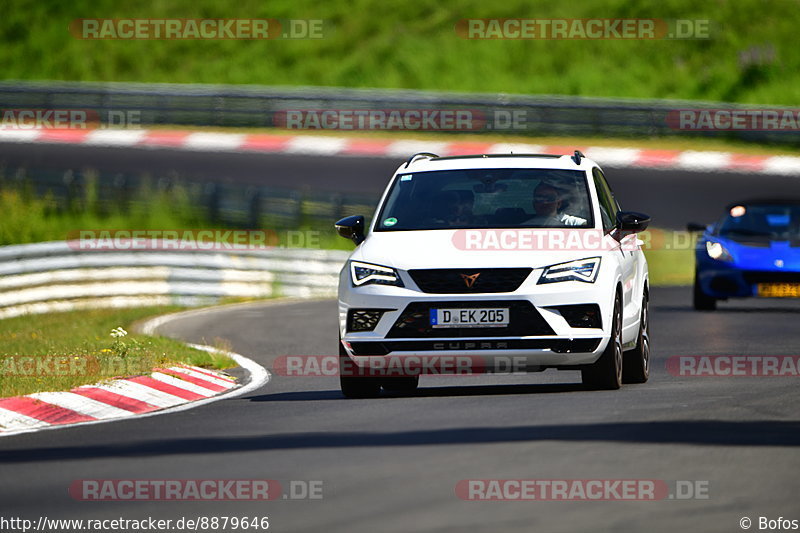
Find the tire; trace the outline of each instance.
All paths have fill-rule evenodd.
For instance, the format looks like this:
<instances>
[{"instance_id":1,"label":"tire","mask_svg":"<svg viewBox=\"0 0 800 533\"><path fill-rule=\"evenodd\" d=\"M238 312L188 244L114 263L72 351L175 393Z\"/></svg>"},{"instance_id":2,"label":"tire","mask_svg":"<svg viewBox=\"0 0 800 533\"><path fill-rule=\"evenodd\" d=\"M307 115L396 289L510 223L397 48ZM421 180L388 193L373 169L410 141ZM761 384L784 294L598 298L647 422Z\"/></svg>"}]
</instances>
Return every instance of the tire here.
<instances>
[{"instance_id":1,"label":"tire","mask_svg":"<svg viewBox=\"0 0 800 533\"><path fill-rule=\"evenodd\" d=\"M401 377L395 377L383 379L381 383L383 390L397 392L408 392L416 390L419 384L419 375L415 376Z\"/></svg>"},{"instance_id":2,"label":"tire","mask_svg":"<svg viewBox=\"0 0 800 533\"><path fill-rule=\"evenodd\" d=\"M640 320L640 325L636 348L624 353L623 358L623 383L644 383L648 381L650 368L650 350L649 319L649 304L648 295L646 291L643 297L642 310Z\"/></svg>"},{"instance_id":3,"label":"tire","mask_svg":"<svg viewBox=\"0 0 800 533\"><path fill-rule=\"evenodd\" d=\"M588 388L594 390L618 390L622 384L622 369L623 363L622 340L622 313L620 296L616 294L612 317L610 338L607 346L600 358L594 364L584 367L581 371L583 384Z\"/></svg>"},{"instance_id":4,"label":"tire","mask_svg":"<svg viewBox=\"0 0 800 533\"><path fill-rule=\"evenodd\" d=\"M695 310L708 311L716 310L717 304L717 300L714 298L705 294L700 286L699 279L696 271L693 292L693 305Z\"/></svg>"},{"instance_id":5,"label":"tire","mask_svg":"<svg viewBox=\"0 0 800 533\"><path fill-rule=\"evenodd\" d=\"M346 398L374 398L380 395L381 384L378 378L365 376L350 376L346 375L354 366L343 346L339 340L339 369L340 385L341 391Z\"/></svg>"}]
</instances>

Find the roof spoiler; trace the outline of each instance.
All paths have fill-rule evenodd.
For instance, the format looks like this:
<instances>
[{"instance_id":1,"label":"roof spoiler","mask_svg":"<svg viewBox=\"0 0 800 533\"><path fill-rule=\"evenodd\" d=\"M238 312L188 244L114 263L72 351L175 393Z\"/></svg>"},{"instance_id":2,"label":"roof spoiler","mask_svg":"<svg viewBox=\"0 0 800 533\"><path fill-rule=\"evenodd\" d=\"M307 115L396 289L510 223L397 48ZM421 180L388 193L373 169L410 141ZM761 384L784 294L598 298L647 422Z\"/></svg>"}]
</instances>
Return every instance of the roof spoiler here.
<instances>
[{"instance_id":1,"label":"roof spoiler","mask_svg":"<svg viewBox=\"0 0 800 533\"><path fill-rule=\"evenodd\" d=\"M404 168L408 168L408 167L415 159L419 157L434 158L440 157L436 154L428 152L420 152L412 155L406 162Z\"/></svg>"}]
</instances>

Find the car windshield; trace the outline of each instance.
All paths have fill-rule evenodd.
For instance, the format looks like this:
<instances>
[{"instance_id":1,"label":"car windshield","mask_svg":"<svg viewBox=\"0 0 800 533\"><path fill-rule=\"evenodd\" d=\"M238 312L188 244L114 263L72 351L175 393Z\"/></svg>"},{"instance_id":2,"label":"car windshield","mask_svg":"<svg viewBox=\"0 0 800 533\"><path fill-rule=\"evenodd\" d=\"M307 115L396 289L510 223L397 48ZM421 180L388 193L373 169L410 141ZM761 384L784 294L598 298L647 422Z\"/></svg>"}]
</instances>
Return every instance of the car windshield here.
<instances>
[{"instance_id":1,"label":"car windshield","mask_svg":"<svg viewBox=\"0 0 800 533\"><path fill-rule=\"evenodd\" d=\"M514 168L510 169L477 169L419 172L399 175L394 182L375 226L376 231L476 228L505 228L528 227L536 228L593 227L592 209L585 172L571 170Z\"/></svg>"},{"instance_id":2,"label":"car windshield","mask_svg":"<svg viewBox=\"0 0 800 533\"><path fill-rule=\"evenodd\" d=\"M719 228L718 235L738 241L800 241L800 204L789 205L775 204L762 204L746 205L742 204L731 208L729 212L722 220Z\"/></svg>"}]
</instances>

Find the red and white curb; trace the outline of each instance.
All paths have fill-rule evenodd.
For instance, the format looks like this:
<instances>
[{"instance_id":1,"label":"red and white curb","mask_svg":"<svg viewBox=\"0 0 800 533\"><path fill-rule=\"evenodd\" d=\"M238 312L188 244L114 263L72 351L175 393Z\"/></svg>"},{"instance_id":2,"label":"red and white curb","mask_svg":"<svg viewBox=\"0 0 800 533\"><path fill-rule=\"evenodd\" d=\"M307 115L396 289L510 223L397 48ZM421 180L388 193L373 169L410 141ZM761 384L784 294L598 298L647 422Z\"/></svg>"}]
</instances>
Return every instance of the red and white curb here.
<instances>
[{"instance_id":1,"label":"red and white curb","mask_svg":"<svg viewBox=\"0 0 800 533\"><path fill-rule=\"evenodd\" d=\"M800 176L800 156L759 156L716 151L691 151L582 146L560 146L519 143L501 143L456 141L449 142L406 139L400 140L285 134L245 134L167 130L126 130L104 129L89 130L67 129L0 129L0 142L60 144L107 147L142 148L213 152L301 154L307 155L377 157L404 159L416 152L428 151L444 156L476 154L532 153L570 154L578 148L588 157L605 166L713 172L717 171L772 174Z\"/></svg>"},{"instance_id":2,"label":"red and white curb","mask_svg":"<svg viewBox=\"0 0 800 533\"><path fill-rule=\"evenodd\" d=\"M67 392L45 392L10 398L0 399L0 437L48 429L107 422L129 418L164 414L193 408L208 403L245 394L260 387L269 381L269 374L266 369L246 357L230 352L225 352L208 346L189 344L193 348L228 355L249 372L250 378L248 383L241 385L225 373L191 366L177 366L156 370L149 375L116 380L78 387Z\"/></svg>"}]
</instances>

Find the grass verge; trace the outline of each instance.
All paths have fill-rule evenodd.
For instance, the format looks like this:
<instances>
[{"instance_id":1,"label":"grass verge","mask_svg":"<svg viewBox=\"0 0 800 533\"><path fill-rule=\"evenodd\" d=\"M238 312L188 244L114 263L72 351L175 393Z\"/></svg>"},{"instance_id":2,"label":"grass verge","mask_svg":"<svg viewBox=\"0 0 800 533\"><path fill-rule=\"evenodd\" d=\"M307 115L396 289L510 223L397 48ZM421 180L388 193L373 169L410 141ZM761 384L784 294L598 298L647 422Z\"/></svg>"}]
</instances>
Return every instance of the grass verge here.
<instances>
[{"instance_id":1,"label":"grass verge","mask_svg":"<svg viewBox=\"0 0 800 533\"><path fill-rule=\"evenodd\" d=\"M117 337L111 336L112 330L119 327L128 330L131 324L150 316L179 310L179 307L150 307L144 308L81 311L21 316L0 321L0 398L37 392L68 390L77 386L94 383L116 377L145 374L153 368L179 363L218 369L233 367L237 364L228 357L193 349L176 340L164 337L154 337L132 333Z\"/></svg>"},{"instance_id":2,"label":"grass verge","mask_svg":"<svg viewBox=\"0 0 800 533\"><path fill-rule=\"evenodd\" d=\"M650 286L682 286L691 285L693 281L694 271L694 250L649 250L644 252L648 262Z\"/></svg>"},{"instance_id":3,"label":"grass verge","mask_svg":"<svg viewBox=\"0 0 800 533\"><path fill-rule=\"evenodd\" d=\"M72 199L56 198L51 191L43 192L37 191L33 183L27 180L16 181L4 175L0 168L0 210L3 214L3 223L0 227L0 245L18 244L67 239L71 230L90 229L159 229L188 228L201 229L213 227L202 210L194 205L183 186L177 184L169 190L157 190L145 182L134 190L120 191L120 197L112 201L99 196L97 177L90 174L83 190Z\"/></svg>"},{"instance_id":4,"label":"grass verge","mask_svg":"<svg viewBox=\"0 0 800 533\"><path fill-rule=\"evenodd\" d=\"M641 234L640 238L644 243L643 249L648 263L650 282L651 286L664 286L689 285L693 283L695 259L694 254L697 235L686 231L665 230L657 228L650 228Z\"/></svg>"},{"instance_id":5,"label":"grass verge","mask_svg":"<svg viewBox=\"0 0 800 533\"><path fill-rule=\"evenodd\" d=\"M31 79L293 85L402 88L531 94L553 94L621 97L702 99L748 103L796 105L800 97L800 47L796 47L796 1L722 0L711 2L672 0L657 2L610 0L575 2L512 0L500 3L471 0L401 2L397 0L368 0L317 2L310 0L241 0L232 4L208 0L124 3L109 0L58 2L19 0L6 6L0 19L0 61L5 79ZM76 18L102 17L111 19L244 18L311 19L324 21L322 39L82 39L67 29ZM706 39L466 39L455 30L460 19L589 19L656 18L668 20L707 21L711 29Z\"/></svg>"}]
</instances>

